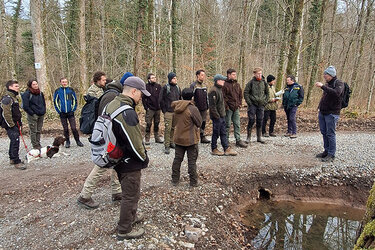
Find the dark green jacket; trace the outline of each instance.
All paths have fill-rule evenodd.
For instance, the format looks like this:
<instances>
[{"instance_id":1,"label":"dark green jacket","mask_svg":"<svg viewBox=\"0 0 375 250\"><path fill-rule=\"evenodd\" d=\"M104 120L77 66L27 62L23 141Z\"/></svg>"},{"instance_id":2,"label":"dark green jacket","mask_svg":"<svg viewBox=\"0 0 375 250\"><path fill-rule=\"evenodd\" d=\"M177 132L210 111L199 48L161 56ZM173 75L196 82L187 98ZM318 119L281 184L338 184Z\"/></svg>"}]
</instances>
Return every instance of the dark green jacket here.
<instances>
[{"instance_id":1,"label":"dark green jacket","mask_svg":"<svg viewBox=\"0 0 375 250\"><path fill-rule=\"evenodd\" d=\"M16 126L18 121L20 127L22 124L21 119L22 117L19 106L19 100L17 97L18 93L12 90L8 90L5 95L1 98L1 102L0 104L3 112L4 113L0 114L4 119L4 124L0 124L3 127L8 129L13 127Z\"/></svg>"},{"instance_id":2,"label":"dark green jacket","mask_svg":"<svg viewBox=\"0 0 375 250\"><path fill-rule=\"evenodd\" d=\"M126 105L133 107L133 109L128 109L123 112L113 119L113 132L116 137L118 144L122 150L124 154L124 161L119 164L114 168L119 173L136 171L147 167L149 161L145 147L142 140L142 136L137 113L134 109L136 105L133 99L128 96L122 95L124 94L120 94L114 98L114 100L109 103L106 109L106 113L112 113L121 106Z\"/></svg>"},{"instance_id":3,"label":"dark green jacket","mask_svg":"<svg viewBox=\"0 0 375 250\"><path fill-rule=\"evenodd\" d=\"M226 113L225 109L225 105L222 91L222 87L216 84L210 89L209 95L208 93L209 105L209 110L210 118L214 120L215 119L217 119L225 117Z\"/></svg>"},{"instance_id":4,"label":"dark green jacket","mask_svg":"<svg viewBox=\"0 0 375 250\"><path fill-rule=\"evenodd\" d=\"M246 102L248 106L248 108L253 105L260 107L263 107L268 103L269 99L269 92L268 85L264 79L260 80L257 80L254 76L246 85L244 92L244 97Z\"/></svg>"},{"instance_id":5,"label":"dark green jacket","mask_svg":"<svg viewBox=\"0 0 375 250\"><path fill-rule=\"evenodd\" d=\"M283 105L284 109L290 109L294 107L298 106L303 102L304 98L304 91L302 86L297 83L295 83L291 85L287 85L285 89L284 90L283 101Z\"/></svg>"}]
</instances>

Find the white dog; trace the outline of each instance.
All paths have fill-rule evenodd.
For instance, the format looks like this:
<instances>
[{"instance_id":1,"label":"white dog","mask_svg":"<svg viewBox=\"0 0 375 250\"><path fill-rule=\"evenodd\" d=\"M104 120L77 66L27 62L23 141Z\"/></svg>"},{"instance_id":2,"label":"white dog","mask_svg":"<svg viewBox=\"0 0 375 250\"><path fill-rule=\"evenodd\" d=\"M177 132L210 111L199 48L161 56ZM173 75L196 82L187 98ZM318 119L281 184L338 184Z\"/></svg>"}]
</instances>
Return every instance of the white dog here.
<instances>
[{"instance_id":1,"label":"white dog","mask_svg":"<svg viewBox=\"0 0 375 250\"><path fill-rule=\"evenodd\" d=\"M61 136L59 136L54 139L53 144L42 148L40 150L36 149L33 149L28 152L26 156L26 159L27 163L32 162L30 161L36 160L40 158L51 158L56 155L59 151L59 147L64 144L65 138Z\"/></svg>"}]
</instances>

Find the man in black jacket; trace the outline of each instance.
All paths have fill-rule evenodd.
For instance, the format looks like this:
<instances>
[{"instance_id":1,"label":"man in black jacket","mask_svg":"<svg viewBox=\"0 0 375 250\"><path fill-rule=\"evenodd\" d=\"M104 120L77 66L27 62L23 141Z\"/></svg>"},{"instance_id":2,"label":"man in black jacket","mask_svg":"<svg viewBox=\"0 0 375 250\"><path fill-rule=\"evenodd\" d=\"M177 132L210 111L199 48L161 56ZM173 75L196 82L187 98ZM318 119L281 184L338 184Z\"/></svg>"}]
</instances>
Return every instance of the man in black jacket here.
<instances>
[{"instance_id":1,"label":"man in black jacket","mask_svg":"<svg viewBox=\"0 0 375 250\"><path fill-rule=\"evenodd\" d=\"M210 140L209 140L205 137L204 132L205 129L208 110L208 94L207 87L204 81L206 79L206 75L204 70L199 70L197 71L196 72L196 81L191 84L190 87L193 91L194 95L194 100L195 104L199 111L203 122L200 128L200 139L201 143L210 143Z\"/></svg>"},{"instance_id":2,"label":"man in black jacket","mask_svg":"<svg viewBox=\"0 0 375 250\"><path fill-rule=\"evenodd\" d=\"M329 66L324 72L324 77L326 84L320 82L316 82L315 86L322 89L323 93L319 106L319 122L320 130L323 136L324 147L324 151L315 156L322 159L323 162L331 162L334 160L336 151L336 126L339 119L341 108L342 98L344 90L344 83L336 78L336 70L334 66Z\"/></svg>"},{"instance_id":3,"label":"man in black jacket","mask_svg":"<svg viewBox=\"0 0 375 250\"><path fill-rule=\"evenodd\" d=\"M146 112L145 119L146 123L146 127L145 144L150 146L150 136L152 123L154 120L154 137L156 143L163 143L163 141L159 135L159 130L160 116L161 112L159 99L160 97L161 85L156 82L156 76L150 72L147 77L148 81L146 85L146 90L152 95L148 96L144 95L142 97L142 103Z\"/></svg>"},{"instance_id":4,"label":"man in black jacket","mask_svg":"<svg viewBox=\"0 0 375 250\"><path fill-rule=\"evenodd\" d=\"M15 168L23 170L26 168L22 162L19 157L19 148L20 144L19 139L20 133L20 129L22 126L22 122L21 120L22 116L19 107L19 102L17 96L19 93L19 86L18 82L14 80L9 80L6 84L7 93L1 98L1 103L0 103L2 111L0 114L2 117L1 127L5 128L8 136L10 140L9 155L10 160L10 164L15 166Z\"/></svg>"}]
</instances>

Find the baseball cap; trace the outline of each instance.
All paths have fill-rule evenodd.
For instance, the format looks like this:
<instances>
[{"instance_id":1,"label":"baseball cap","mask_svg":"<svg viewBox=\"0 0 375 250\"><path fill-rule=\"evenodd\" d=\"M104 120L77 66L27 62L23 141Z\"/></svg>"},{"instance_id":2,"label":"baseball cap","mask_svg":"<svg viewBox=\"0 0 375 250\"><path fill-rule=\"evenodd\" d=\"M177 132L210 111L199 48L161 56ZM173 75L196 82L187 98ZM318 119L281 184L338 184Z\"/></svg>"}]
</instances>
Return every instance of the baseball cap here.
<instances>
[{"instance_id":1,"label":"baseball cap","mask_svg":"<svg viewBox=\"0 0 375 250\"><path fill-rule=\"evenodd\" d=\"M124 86L127 86L135 88L141 91L144 95L148 96L152 95L146 90L146 85L144 81L138 77L134 76L131 76L126 79L124 83Z\"/></svg>"}]
</instances>

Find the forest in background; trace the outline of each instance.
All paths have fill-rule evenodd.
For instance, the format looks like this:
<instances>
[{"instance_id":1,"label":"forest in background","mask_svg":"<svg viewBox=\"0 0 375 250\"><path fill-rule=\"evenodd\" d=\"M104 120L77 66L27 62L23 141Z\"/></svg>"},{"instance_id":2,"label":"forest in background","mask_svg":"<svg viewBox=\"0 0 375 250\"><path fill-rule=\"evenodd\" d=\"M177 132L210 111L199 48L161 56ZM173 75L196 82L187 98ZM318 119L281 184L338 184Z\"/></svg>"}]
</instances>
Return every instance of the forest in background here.
<instances>
[{"instance_id":1,"label":"forest in background","mask_svg":"<svg viewBox=\"0 0 375 250\"><path fill-rule=\"evenodd\" d=\"M1 15L0 32L2 39L0 45L0 69L3 74L3 83L8 79L17 79L24 87L28 79L37 78L45 94L50 97L59 84L59 79L64 76L68 78L73 88L82 96L89 86L94 72L100 70L106 72L108 77L118 79L128 70L145 80L147 73L152 72L156 74L160 83L166 82L168 72L175 70L180 87L188 86L195 78L195 70L204 68L208 76L207 83L212 84L212 77L217 73L225 74L229 67L237 70L240 84L244 86L251 79L253 67L263 67L265 76L272 74L277 77L277 89L282 88L285 84L285 75L290 74L296 75L299 83L305 88L305 107L316 108L322 92L313 86L314 82L323 80L322 75L325 68L330 65L336 66L338 77L348 83L353 91L349 109L361 111L374 111L375 102L372 97L375 83L375 29L374 0L157 0L135 0L131 1L117 0L68 0L64 1L52 0L0 0ZM35 70L34 62L41 64L39 68Z\"/></svg>"}]
</instances>

